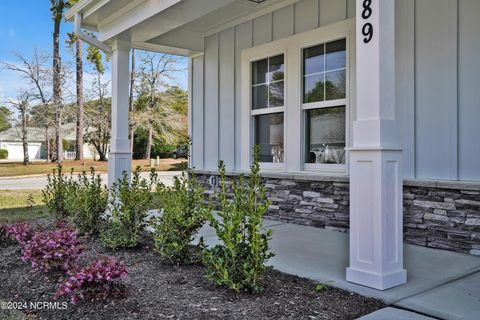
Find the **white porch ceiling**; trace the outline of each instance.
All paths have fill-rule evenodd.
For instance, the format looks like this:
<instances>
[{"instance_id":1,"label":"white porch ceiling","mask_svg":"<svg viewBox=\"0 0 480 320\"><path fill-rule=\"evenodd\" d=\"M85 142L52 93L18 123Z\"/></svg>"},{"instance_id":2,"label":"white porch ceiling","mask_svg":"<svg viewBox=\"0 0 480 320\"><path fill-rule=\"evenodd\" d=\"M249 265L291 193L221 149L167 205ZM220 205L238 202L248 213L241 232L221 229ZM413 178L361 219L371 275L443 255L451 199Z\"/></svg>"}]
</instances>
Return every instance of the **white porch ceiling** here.
<instances>
[{"instance_id":1,"label":"white porch ceiling","mask_svg":"<svg viewBox=\"0 0 480 320\"><path fill-rule=\"evenodd\" d=\"M65 14L68 20L72 20L75 14L79 12L83 14L82 27L89 30L97 31L99 40L107 43L113 40L121 40L130 41L133 47L150 50L183 55L191 55L202 52L204 48L203 37L214 30L245 17L267 10L271 6L283 6L300 0L267 0L259 4L248 0L83 0Z\"/></svg>"}]
</instances>

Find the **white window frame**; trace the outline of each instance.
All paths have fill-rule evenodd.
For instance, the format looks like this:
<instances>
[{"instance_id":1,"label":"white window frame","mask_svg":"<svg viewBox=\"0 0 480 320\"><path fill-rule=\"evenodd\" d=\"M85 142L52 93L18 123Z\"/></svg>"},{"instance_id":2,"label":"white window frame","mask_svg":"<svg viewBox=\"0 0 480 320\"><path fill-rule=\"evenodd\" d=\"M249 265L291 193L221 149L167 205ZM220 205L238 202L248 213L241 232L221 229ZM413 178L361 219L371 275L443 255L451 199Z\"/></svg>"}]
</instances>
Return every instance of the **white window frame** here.
<instances>
[{"instance_id":1,"label":"white window frame","mask_svg":"<svg viewBox=\"0 0 480 320\"><path fill-rule=\"evenodd\" d=\"M348 174L349 150L352 140L352 127L355 116L355 81L356 77L355 70L355 19L353 18L285 38L243 50L241 60L241 93L242 101L241 106L242 110L241 127L241 170L248 170L251 163L251 149L253 145L253 114L256 110L251 110L251 63L255 61L278 55L283 53L285 66L284 83L284 105L283 109L284 115L284 163L261 163L261 169L266 170L294 172L313 172L321 174L337 174L341 175ZM340 39L346 39L346 98L325 102L303 103L303 49L311 47L319 44L331 42ZM322 106L331 105L333 101L338 106L345 105L346 115L346 145L345 164L315 164L305 163L305 109L315 109Z\"/></svg>"}]
</instances>

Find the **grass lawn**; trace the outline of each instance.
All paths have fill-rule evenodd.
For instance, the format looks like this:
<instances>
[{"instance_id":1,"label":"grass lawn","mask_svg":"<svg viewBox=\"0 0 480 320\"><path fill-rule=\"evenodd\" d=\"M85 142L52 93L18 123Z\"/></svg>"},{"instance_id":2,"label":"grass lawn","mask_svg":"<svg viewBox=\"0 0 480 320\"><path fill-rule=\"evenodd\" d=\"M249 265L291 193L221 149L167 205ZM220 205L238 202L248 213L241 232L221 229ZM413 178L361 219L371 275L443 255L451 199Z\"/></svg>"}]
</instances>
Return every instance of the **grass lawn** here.
<instances>
[{"instance_id":1,"label":"grass lawn","mask_svg":"<svg viewBox=\"0 0 480 320\"><path fill-rule=\"evenodd\" d=\"M0 223L7 223L15 221L21 221L32 220L44 217L48 214L45 206L43 203L41 190L0 190Z\"/></svg>"},{"instance_id":2,"label":"grass lawn","mask_svg":"<svg viewBox=\"0 0 480 320\"><path fill-rule=\"evenodd\" d=\"M52 170L58 165L55 163L35 162L28 165L24 165L20 163L0 163L0 177L20 176L27 175L52 173ZM89 171L90 167L94 167L97 172L107 172L108 168L108 163L106 162L93 161L89 160L82 165L79 161L68 160L63 162L63 168L66 173L70 172L72 168L76 172L80 172L84 170ZM164 171L181 170L181 163L185 162L185 159L160 159L160 165L155 167L157 171ZM141 166L144 171L150 170L150 160L133 160L132 165L132 169L134 169L138 166Z\"/></svg>"}]
</instances>

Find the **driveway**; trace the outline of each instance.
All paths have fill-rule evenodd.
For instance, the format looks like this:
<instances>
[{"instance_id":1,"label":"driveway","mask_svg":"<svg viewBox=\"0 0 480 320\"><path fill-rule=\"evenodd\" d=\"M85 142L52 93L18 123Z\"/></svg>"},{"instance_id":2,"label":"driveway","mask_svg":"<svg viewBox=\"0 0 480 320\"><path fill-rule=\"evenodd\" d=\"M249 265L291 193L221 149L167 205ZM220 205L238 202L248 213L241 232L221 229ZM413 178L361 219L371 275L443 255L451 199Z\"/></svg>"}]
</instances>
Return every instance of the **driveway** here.
<instances>
[{"instance_id":1,"label":"driveway","mask_svg":"<svg viewBox=\"0 0 480 320\"><path fill-rule=\"evenodd\" d=\"M8 178L4 178L0 179L0 190L9 190L32 189L40 189L44 188L47 183L47 175L42 175L38 176ZM182 171L161 171L163 172L158 172L160 181L168 185L172 185L173 177L176 176L180 176ZM109 175L105 173L100 175L106 184ZM141 177L149 178L149 173L147 172L143 172Z\"/></svg>"}]
</instances>

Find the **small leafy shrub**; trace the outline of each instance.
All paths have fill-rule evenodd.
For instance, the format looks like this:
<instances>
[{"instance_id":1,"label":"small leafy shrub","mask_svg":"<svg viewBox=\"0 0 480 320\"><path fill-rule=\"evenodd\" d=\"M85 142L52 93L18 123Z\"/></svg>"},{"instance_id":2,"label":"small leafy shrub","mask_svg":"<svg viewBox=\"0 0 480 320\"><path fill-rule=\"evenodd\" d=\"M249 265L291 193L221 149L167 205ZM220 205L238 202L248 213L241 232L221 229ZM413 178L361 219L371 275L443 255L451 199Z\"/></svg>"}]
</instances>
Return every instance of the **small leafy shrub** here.
<instances>
[{"instance_id":1,"label":"small leafy shrub","mask_svg":"<svg viewBox=\"0 0 480 320\"><path fill-rule=\"evenodd\" d=\"M8 237L17 241L19 245L23 247L33 236L33 231L29 225L27 223L23 222L18 222L16 223L15 223L4 226L4 229Z\"/></svg>"},{"instance_id":2,"label":"small leafy shrub","mask_svg":"<svg viewBox=\"0 0 480 320\"><path fill-rule=\"evenodd\" d=\"M60 224L56 229L47 231L36 232L31 239L22 245L22 260L25 262L30 262L34 271L40 271L47 272L52 269L57 269L70 270L74 265L77 259L82 254L83 249L77 236L77 232L72 228L64 224Z\"/></svg>"},{"instance_id":3,"label":"small leafy shrub","mask_svg":"<svg viewBox=\"0 0 480 320\"><path fill-rule=\"evenodd\" d=\"M225 166L223 162L219 163L220 181L220 190L217 196L217 201L219 205L219 221L211 214L210 219L210 224L215 230L221 244L205 249L203 255L203 261L206 267L206 274L209 279L218 285L226 286L237 292L241 291L258 292L262 291L261 278L267 267L264 263L274 255L269 250L269 242L272 232L271 230L263 231L263 218L271 202L267 199L266 192L259 175L259 148L255 145L254 152L254 160L248 180L241 176L232 184L233 192L233 198L230 202L228 198Z\"/></svg>"},{"instance_id":4,"label":"small leafy shrub","mask_svg":"<svg viewBox=\"0 0 480 320\"><path fill-rule=\"evenodd\" d=\"M7 246L13 243L13 239L12 238L9 234L7 230L7 226L6 225L0 224L0 246L6 247Z\"/></svg>"},{"instance_id":5,"label":"small leafy shrub","mask_svg":"<svg viewBox=\"0 0 480 320\"><path fill-rule=\"evenodd\" d=\"M0 149L0 159L7 159L8 157L8 150L6 149Z\"/></svg>"},{"instance_id":6,"label":"small leafy shrub","mask_svg":"<svg viewBox=\"0 0 480 320\"><path fill-rule=\"evenodd\" d=\"M133 173L131 184L128 180L127 174L124 172L123 177L113 184L110 190L109 206L110 214L104 227L101 232L101 240L104 245L112 249L134 247L138 245L141 234L146 226L146 219L152 200L151 190L153 185L157 183L157 173L152 169L149 181L140 177L141 170L139 166Z\"/></svg>"},{"instance_id":7,"label":"small leafy shrub","mask_svg":"<svg viewBox=\"0 0 480 320\"><path fill-rule=\"evenodd\" d=\"M152 225L155 230L154 234L155 248L165 258L177 263L184 263L190 258L189 253L190 243L198 229L206 222L207 218L211 213L211 209L204 203L204 193L205 189L199 184L193 172L189 172L188 177L184 172L181 178L175 177L173 187L167 187L161 183L157 185L157 192L163 211L160 217L155 220Z\"/></svg>"},{"instance_id":8,"label":"small leafy shrub","mask_svg":"<svg viewBox=\"0 0 480 320\"><path fill-rule=\"evenodd\" d=\"M70 188L71 192L67 195L66 208L67 212L71 215L71 220L81 234L93 234L98 231L102 216L107 209L108 201L108 190L102 183L101 175L96 175L93 166L88 175L85 171L78 177L78 181L72 181Z\"/></svg>"},{"instance_id":9,"label":"small leafy shrub","mask_svg":"<svg viewBox=\"0 0 480 320\"><path fill-rule=\"evenodd\" d=\"M73 304L83 299L104 299L112 296L120 292L121 286L120 287L121 280L125 278L128 274L128 270L124 263L118 261L112 257L103 257L102 259L95 261L88 266L76 271L69 272L70 277L60 284L55 297L68 297Z\"/></svg>"},{"instance_id":10,"label":"small leafy shrub","mask_svg":"<svg viewBox=\"0 0 480 320\"><path fill-rule=\"evenodd\" d=\"M73 184L72 173L68 179L63 173L61 165L58 165L56 169L53 170L52 174L49 174L47 178L47 183L46 187L42 191L43 199L48 209L49 213L53 215L57 220L63 220L69 216L67 205L67 200L70 193L74 192L73 188Z\"/></svg>"}]
</instances>

